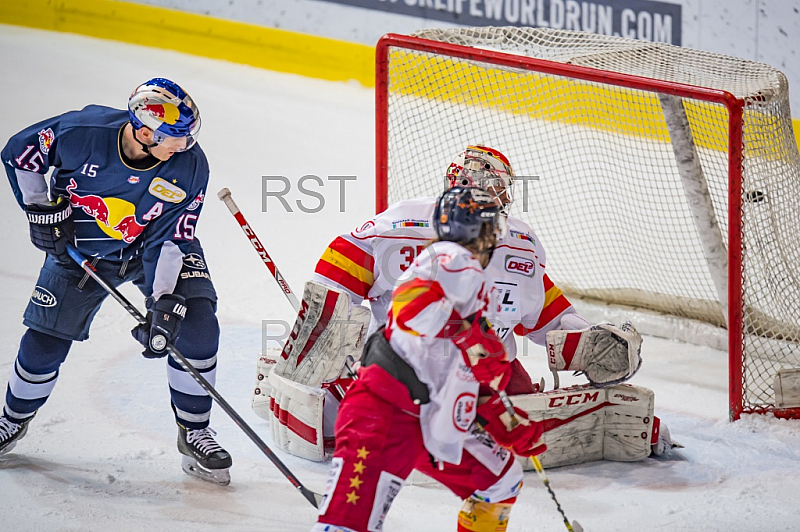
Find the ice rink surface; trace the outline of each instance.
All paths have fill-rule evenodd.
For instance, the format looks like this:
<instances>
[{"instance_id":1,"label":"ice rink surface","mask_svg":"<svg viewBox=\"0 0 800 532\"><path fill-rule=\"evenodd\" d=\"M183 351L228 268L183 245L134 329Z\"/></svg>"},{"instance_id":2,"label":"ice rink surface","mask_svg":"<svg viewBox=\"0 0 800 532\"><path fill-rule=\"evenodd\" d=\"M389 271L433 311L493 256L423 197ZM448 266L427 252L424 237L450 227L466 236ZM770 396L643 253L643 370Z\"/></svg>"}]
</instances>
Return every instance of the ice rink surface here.
<instances>
[{"instance_id":1,"label":"ice rink surface","mask_svg":"<svg viewBox=\"0 0 800 532\"><path fill-rule=\"evenodd\" d=\"M200 142L210 161L211 181L198 230L220 299L218 312L222 328L217 389L269 444L269 425L249 409L257 356L265 348L272 353L279 346L262 335L264 320L294 321L292 309L215 192L226 186L296 292L300 292L328 241L369 218L373 212L374 135L372 91L355 84L325 82L180 54L64 34L0 26L0 65L4 74L0 97L0 139L4 143L12 134L42 119L93 103L123 108L133 87L157 75L174 79L191 93L204 117ZM234 459L231 486L221 488L187 476L181 470L163 360L145 360L129 335L132 319L110 299L94 321L90 340L73 346L52 396L14 451L0 459L0 508L5 531L301 531L310 529L317 514L225 413L215 406L211 424ZM734 424L727 422L727 353L646 336L643 351L644 365L632 382L656 391L656 413L685 448L665 458L632 463L599 462L550 470L549 477L565 512L591 532L631 530L727 531L799 530L800 422L749 416ZM43 257L29 242L26 220L8 187L0 197L0 243L1 317L0 386L5 386L23 330L21 319ZM460 500L436 484L407 486L394 501L385 530L410 532L454 530ZM565 530L555 506L534 473L530 474L511 515L510 532ZM277 453L310 489L322 491L328 466ZM529 344L522 361L534 377L548 374L542 349ZM286 198L292 211L261 192L282 190L281 175L293 185ZM322 181L305 180L306 188L322 195L324 202L296 190L299 178L315 175ZM355 175L341 196L340 183L327 177ZM122 291L143 309L137 289L127 285ZM453 154L442 154L445 165Z\"/></svg>"}]
</instances>

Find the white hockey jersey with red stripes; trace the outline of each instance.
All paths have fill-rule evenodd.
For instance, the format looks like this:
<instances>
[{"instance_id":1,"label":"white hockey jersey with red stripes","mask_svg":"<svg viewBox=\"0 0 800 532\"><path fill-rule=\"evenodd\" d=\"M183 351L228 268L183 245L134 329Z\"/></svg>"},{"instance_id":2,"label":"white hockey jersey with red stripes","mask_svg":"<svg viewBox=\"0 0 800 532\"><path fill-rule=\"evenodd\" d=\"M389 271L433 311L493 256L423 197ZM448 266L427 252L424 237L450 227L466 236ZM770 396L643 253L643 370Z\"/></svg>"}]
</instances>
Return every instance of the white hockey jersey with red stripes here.
<instances>
[{"instance_id":1,"label":"white hockey jersey with red stripes","mask_svg":"<svg viewBox=\"0 0 800 532\"><path fill-rule=\"evenodd\" d=\"M372 331L384 323L392 291L414 260L435 236L432 221L436 200L432 198L420 198L397 202L350 233L339 236L331 243L316 266L314 281L349 292L354 305L369 299L373 315ZM529 226L519 219L511 216L508 220L509 233L501 239L486 270L487 279L495 289L487 314L497 334L503 339L511 359L516 355L516 344L512 331L518 335L525 335L537 344L544 345L546 332L560 327L561 318L564 314L575 312L568 300L549 278L545 270L546 258L543 246Z\"/></svg>"},{"instance_id":2,"label":"white hockey jersey with red stripes","mask_svg":"<svg viewBox=\"0 0 800 532\"><path fill-rule=\"evenodd\" d=\"M490 298L486 288L484 270L470 251L453 242L437 242L424 249L406 271L392 294L385 334L396 353L413 368L418 378L428 386L430 402L420 406L420 421L425 447L435 459L455 464L460 463L465 436L475 417L479 385L452 338L461 326L464 318L486 309Z\"/></svg>"}]
</instances>

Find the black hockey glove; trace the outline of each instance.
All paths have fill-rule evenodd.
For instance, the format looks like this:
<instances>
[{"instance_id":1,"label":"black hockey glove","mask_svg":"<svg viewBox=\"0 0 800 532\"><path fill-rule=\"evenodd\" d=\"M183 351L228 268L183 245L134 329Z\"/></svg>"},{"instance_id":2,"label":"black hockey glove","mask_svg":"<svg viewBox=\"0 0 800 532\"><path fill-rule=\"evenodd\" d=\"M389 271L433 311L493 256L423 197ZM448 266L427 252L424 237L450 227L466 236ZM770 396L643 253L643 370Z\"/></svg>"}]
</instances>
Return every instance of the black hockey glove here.
<instances>
[{"instance_id":1,"label":"black hockey glove","mask_svg":"<svg viewBox=\"0 0 800 532\"><path fill-rule=\"evenodd\" d=\"M69 201L60 197L54 205L27 205L25 209L29 224L31 241L35 247L55 257L61 262L66 263L71 260L66 250L67 243L74 243L74 222L72 218L72 211Z\"/></svg>"},{"instance_id":2,"label":"black hockey glove","mask_svg":"<svg viewBox=\"0 0 800 532\"><path fill-rule=\"evenodd\" d=\"M146 323L138 325L131 332L132 336L146 348L142 353L145 358L161 358L167 354L167 345L173 343L178 335L181 321L184 319L187 308L183 297L175 294L167 294L160 297L158 301L153 302L152 298L148 298L148 311L146 317Z\"/></svg>"}]
</instances>

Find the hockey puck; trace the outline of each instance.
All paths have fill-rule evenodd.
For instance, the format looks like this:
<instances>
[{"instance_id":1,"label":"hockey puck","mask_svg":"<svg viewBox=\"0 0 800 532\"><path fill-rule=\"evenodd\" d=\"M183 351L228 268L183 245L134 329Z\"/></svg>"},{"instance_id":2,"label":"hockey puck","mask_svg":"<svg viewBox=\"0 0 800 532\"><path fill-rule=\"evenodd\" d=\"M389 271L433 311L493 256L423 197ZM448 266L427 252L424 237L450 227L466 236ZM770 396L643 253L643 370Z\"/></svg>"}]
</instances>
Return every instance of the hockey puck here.
<instances>
[{"instance_id":1,"label":"hockey puck","mask_svg":"<svg viewBox=\"0 0 800 532\"><path fill-rule=\"evenodd\" d=\"M752 203L758 203L763 202L765 198L765 194L759 190L751 191L745 193L745 201Z\"/></svg>"}]
</instances>

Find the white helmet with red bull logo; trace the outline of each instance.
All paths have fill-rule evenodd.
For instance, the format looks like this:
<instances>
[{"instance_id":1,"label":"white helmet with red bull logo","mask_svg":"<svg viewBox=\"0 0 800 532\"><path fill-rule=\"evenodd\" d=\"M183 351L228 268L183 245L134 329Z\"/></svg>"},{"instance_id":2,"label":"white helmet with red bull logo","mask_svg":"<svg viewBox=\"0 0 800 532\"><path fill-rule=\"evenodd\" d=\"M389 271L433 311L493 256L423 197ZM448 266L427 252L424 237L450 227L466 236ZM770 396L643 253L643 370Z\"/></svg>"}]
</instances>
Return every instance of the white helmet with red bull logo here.
<instances>
[{"instance_id":1,"label":"white helmet with red bull logo","mask_svg":"<svg viewBox=\"0 0 800 532\"><path fill-rule=\"evenodd\" d=\"M155 144L160 144L168 137L186 138L186 146L181 151L189 150L196 141L201 125L199 112L191 97L177 84L165 78L154 78L138 86L131 94L128 104L130 122L135 130L139 130L143 126L153 130Z\"/></svg>"},{"instance_id":2,"label":"white helmet with red bull logo","mask_svg":"<svg viewBox=\"0 0 800 532\"><path fill-rule=\"evenodd\" d=\"M451 162L446 171L445 177L447 190L456 186L467 187L477 187L491 194L501 202L504 211L507 211L513 200L513 178L514 174L508 158L501 152L488 146L477 144L479 145L470 145Z\"/></svg>"}]
</instances>

